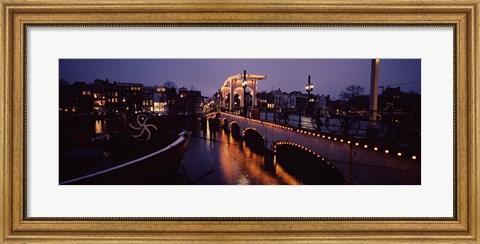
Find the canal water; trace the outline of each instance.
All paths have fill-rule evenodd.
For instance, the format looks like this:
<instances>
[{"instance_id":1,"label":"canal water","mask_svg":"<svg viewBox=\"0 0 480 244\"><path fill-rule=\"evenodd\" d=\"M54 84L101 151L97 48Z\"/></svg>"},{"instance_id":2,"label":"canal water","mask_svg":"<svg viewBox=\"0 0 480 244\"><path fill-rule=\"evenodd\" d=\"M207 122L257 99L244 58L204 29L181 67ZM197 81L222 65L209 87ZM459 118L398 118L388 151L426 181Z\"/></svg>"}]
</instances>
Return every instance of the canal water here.
<instances>
[{"instance_id":1,"label":"canal water","mask_svg":"<svg viewBox=\"0 0 480 244\"><path fill-rule=\"evenodd\" d=\"M296 184L342 184L335 172L321 160L296 150L295 148L284 148L283 156L279 157L282 150L278 149L276 158L270 150L250 148L242 138L236 138L227 131L220 129L210 133L209 126L202 126L201 119L197 118L189 122L187 127L192 132L187 151L184 156L181 168L174 172L159 175L158 180L154 180L153 184L161 184L180 185L184 184L199 185L273 185ZM91 122L79 124L91 124L83 130L78 131L78 134L90 134L81 131L91 131L97 133L108 133L116 128L114 122L102 120L95 120L94 124ZM75 126L66 124L68 128L80 128L77 120ZM253 145L250 139L248 144Z\"/></svg>"},{"instance_id":2,"label":"canal water","mask_svg":"<svg viewBox=\"0 0 480 244\"><path fill-rule=\"evenodd\" d=\"M303 169L292 169L288 164L295 163L295 159L288 159L286 164L278 163L277 158L273 156L273 152L266 150L252 149L246 145L245 141L240 138L236 139L229 133L223 130L210 133L208 126L205 131L201 131L199 119L193 127L191 140L183 161L183 169L179 170L184 174L188 184L205 185L257 185L308 184L339 184L338 178L326 177L322 177L323 173L331 174L329 169L325 170L317 167L319 165L326 165L322 160L313 159L312 165L316 165L314 168L304 165ZM308 156L292 150L290 154L297 158L297 160L309 161Z\"/></svg>"},{"instance_id":3,"label":"canal water","mask_svg":"<svg viewBox=\"0 0 480 244\"><path fill-rule=\"evenodd\" d=\"M249 148L242 139L235 139L228 133L222 130L210 133L208 125L205 131L202 131L200 127L200 119L193 125L191 139L183 161L183 169L179 170L184 173L190 184L205 185L222 185L226 184L243 185L260 184L264 185L269 184L301 184L301 182L288 175L276 174L276 168L272 154L268 152L257 152Z\"/></svg>"}]
</instances>

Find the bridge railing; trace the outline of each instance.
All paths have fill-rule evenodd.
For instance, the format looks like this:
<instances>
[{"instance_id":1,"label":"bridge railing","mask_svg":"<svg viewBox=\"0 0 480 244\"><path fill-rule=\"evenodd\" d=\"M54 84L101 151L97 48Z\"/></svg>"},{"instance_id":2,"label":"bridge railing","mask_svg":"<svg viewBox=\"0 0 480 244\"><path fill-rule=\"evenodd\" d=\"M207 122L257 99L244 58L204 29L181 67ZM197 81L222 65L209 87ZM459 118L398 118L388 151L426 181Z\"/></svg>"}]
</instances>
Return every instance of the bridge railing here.
<instances>
[{"instance_id":1,"label":"bridge railing","mask_svg":"<svg viewBox=\"0 0 480 244\"><path fill-rule=\"evenodd\" d=\"M249 109L245 115L243 109L239 108L229 111L221 111L228 113L277 124L314 132L318 132L350 138L366 140L398 147L406 148L410 151L420 152L421 134L420 113L416 111L409 111L397 109L374 110L336 109L322 109L310 110L306 109L300 110L293 108L270 108L260 107L253 110ZM371 114L375 114L375 120L370 120Z\"/></svg>"}]
</instances>

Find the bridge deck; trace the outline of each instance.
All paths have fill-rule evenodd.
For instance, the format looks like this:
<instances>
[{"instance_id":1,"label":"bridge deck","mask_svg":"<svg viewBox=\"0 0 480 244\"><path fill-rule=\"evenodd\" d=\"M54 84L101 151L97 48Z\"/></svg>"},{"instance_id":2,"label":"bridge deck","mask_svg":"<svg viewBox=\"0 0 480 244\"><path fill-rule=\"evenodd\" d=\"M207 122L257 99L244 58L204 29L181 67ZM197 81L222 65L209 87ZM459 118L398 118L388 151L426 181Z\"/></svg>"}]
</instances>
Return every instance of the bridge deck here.
<instances>
[{"instance_id":1,"label":"bridge deck","mask_svg":"<svg viewBox=\"0 0 480 244\"><path fill-rule=\"evenodd\" d=\"M345 177L353 183L364 184L379 184L387 182L387 184L421 184L420 165L420 156L413 153L398 146L387 146L380 143L370 142L365 139L352 137L347 137L334 133L320 132L309 129L295 127L290 124L285 125L268 121L246 118L241 116L225 113L221 113L222 119L226 119L229 125L237 124L241 132L250 129L257 131L264 139L266 148L273 150L276 143L281 142L291 142L308 148L330 160L336 167L340 169Z\"/></svg>"}]
</instances>

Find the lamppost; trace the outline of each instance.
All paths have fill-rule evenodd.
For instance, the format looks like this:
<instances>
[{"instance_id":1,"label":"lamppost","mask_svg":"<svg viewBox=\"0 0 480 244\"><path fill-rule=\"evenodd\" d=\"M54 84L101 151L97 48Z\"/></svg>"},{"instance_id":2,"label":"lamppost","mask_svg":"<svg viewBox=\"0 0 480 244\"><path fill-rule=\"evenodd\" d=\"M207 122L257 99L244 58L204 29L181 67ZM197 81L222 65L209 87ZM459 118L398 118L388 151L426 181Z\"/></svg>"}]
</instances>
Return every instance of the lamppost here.
<instances>
[{"instance_id":1,"label":"lamppost","mask_svg":"<svg viewBox=\"0 0 480 244\"><path fill-rule=\"evenodd\" d=\"M244 93L243 94L244 103L243 104L243 112L245 117L247 117L247 113L246 98L246 89L247 85L246 74L246 70L244 70L243 79L242 85Z\"/></svg>"},{"instance_id":2,"label":"lamppost","mask_svg":"<svg viewBox=\"0 0 480 244\"><path fill-rule=\"evenodd\" d=\"M310 101L310 94L314 87L312 83L311 85L311 79L310 81L311 76L309 74L308 78L308 82L305 87L306 91L308 94L308 98L307 102L311 102ZM302 109L304 104L302 104L299 109L299 120L298 127L301 127L301 117ZM308 107L308 103L307 104L307 109Z\"/></svg>"},{"instance_id":3,"label":"lamppost","mask_svg":"<svg viewBox=\"0 0 480 244\"><path fill-rule=\"evenodd\" d=\"M309 96L310 94L310 93L313 89L314 87L312 83L311 85L311 77L309 74L308 78L308 82L305 87L305 88L307 92Z\"/></svg>"},{"instance_id":4,"label":"lamppost","mask_svg":"<svg viewBox=\"0 0 480 244\"><path fill-rule=\"evenodd\" d=\"M314 87L310 80L311 76L309 74L308 78L308 82L305 87L306 90L308 94L308 99L307 108L308 112L310 110L310 106L313 101L313 98L311 98L311 94L310 94Z\"/></svg>"},{"instance_id":5,"label":"lamppost","mask_svg":"<svg viewBox=\"0 0 480 244\"><path fill-rule=\"evenodd\" d=\"M215 92L214 96L215 98L215 99L216 106L217 112L220 107L220 94L219 92Z\"/></svg>"}]
</instances>

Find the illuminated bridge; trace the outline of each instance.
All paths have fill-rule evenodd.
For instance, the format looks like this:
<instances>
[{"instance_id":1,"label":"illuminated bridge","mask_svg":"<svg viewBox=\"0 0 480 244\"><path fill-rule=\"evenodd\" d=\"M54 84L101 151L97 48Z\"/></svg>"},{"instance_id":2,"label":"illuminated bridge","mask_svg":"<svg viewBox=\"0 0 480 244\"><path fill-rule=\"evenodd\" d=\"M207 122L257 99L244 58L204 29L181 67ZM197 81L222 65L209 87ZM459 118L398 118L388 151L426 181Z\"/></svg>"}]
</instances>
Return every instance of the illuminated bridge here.
<instances>
[{"instance_id":1,"label":"illuminated bridge","mask_svg":"<svg viewBox=\"0 0 480 244\"><path fill-rule=\"evenodd\" d=\"M221 113L221 124L230 132L232 136L243 137L248 134L257 135L256 138L261 138L264 147L275 153L278 148L286 145L298 147L325 159L336 168L341 171L345 179L352 184L391 184L420 184L420 171L421 167L420 162L420 157L406 151L402 151L384 146L380 144L369 144L366 140L344 137L330 133L323 133L313 130L300 128L249 118L228 113Z\"/></svg>"},{"instance_id":2,"label":"illuminated bridge","mask_svg":"<svg viewBox=\"0 0 480 244\"><path fill-rule=\"evenodd\" d=\"M259 111L256 97L258 80L266 79L266 75L259 75L247 74L245 70L244 73L228 77L223 83L219 95L215 97L216 101L211 103L218 107L211 110L231 111L221 113L221 123L233 136L240 137L250 136L260 141L256 143L261 145L275 153L280 147L291 146L297 147L326 160L340 171L347 182L354 184L421 184L420 147L414 148L396 143L385 143L385 140L378 140L377 136L373 139L366 136L366 130L362 130L363 136L348 136L348 133L336 133L319 131L314 129L309 122L310 118L299 114L297 122L287 121L280 123L275 122L275 114L271 115L266 108L262 115ZM370 101L370 118L359 122L363 127L378 128L377 117L378 73L378 59L372 61L372 75ZM418 134L417 141L421 138ZM252 113L247 113L247 109ZM239 109L243 109L242 113Z\"/></svg>"}]
</instances>

